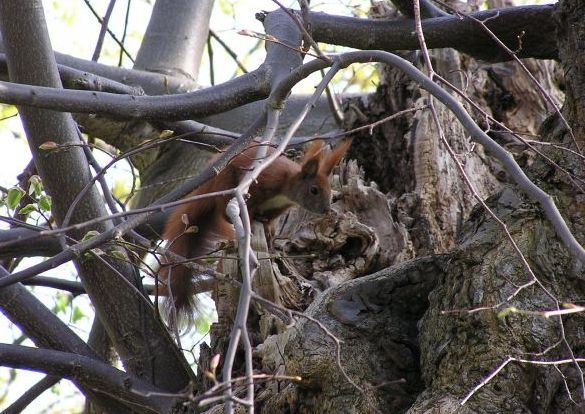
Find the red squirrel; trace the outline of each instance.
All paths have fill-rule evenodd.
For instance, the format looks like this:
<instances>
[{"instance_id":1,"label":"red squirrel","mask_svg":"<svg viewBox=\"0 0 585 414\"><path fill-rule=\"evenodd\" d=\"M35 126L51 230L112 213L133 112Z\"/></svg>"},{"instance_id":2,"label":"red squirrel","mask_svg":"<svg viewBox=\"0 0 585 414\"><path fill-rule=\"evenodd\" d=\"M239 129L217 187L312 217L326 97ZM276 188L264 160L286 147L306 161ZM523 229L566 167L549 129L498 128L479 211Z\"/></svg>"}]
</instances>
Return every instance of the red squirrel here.
<instances>
[{"instance_id":1,"label":"red squirrel","mask_svg":"<svg viewBox=\"0 0 585 414\"><path fill-rule=\"evenodd\" d=\"M271 235L273 222L290 207L298 205L312 212L323 214L330 210L331 196L331 188L329 182L329 175L342 158L351 144L351 140L346 140L331 151L325 149L321 141L311 142L305 154L301 165L281 155L262 171L255 183L250 186L247 204L250 220L256 220L264 223L267 233ZM179 205L169 216L162 237L168 241L168 250L187 258L204 257L214 251L218 242L224 240L235 240L234 226L228 221L225 211L231 196L221 196L201 199ZM192 277L192 271L181 265L163 265L158 273L162 283L170 287L171 293L164 287L160 293L171 298L167 304L174 307L179 318L184 316L192 317L194 304L193 295L196 290ZM236 187L255 161L258 143L253 143L246 150L234 157L220 173L193 191L189 196L193 196L230 189ZM189 226L196 226L195 231L184 232ZM269 147L268 154L274 153L274 149ZM184 222L186 216L188 224Z\"/></svg>"}]
</instances>

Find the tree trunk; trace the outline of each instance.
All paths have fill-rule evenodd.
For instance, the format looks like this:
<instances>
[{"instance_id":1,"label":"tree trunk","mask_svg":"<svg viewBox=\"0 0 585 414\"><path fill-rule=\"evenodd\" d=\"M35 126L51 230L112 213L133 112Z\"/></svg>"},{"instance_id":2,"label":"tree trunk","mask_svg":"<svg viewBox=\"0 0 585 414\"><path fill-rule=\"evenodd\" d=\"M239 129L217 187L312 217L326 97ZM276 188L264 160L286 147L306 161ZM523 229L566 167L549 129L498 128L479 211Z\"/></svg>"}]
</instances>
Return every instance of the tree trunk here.
<instances>
[{"instance_id":1,"label":"tree trunk","mask_svg":"<svg viewBox=\"0 0 585 414\"><path fill-rule=\"evenodd\" d=\"M445 108L436 104L441 125L475 189L504 223L536 276L532 279L501 227L474 199L444 147L428 110L408 114L355 139L351 155L385 195L357 178L354 171L343 183L339 206L373 231L376 251L370 270L395 265L372 275L350 281L324 276L315 259L302 268L315 271L308 282L320 289L328 288L305 313L324 325L302 317L287 331L269 338L259 348L264 372L302 376L301 384L276 384L263 390L260 406L263 413L292 412L368 413L373 412L584 412L582 376L575 363L541 365L512 361L483 385L483 381L510 357L535 361L559 361L583 354L583 314L544 317L542 311L555 310L559 303L578 303L585 295L581 264L570 256L538 208L512 184L502 167L480 148L471 144L461 126ZM484 65L450 50L432 51L435 70L513 131L529 134L541 132L542 140L561 143L575 149L558 115L545 118L549 106L516 63ZM491 123L492 137L508 147L541 188L552 193L581 241L583 208L575 201L575 185L558 169ZM428 103L428 97L395 70L383 68L383 81L376 94L365 100L353 100L347 104L349 124L373 122L395 112ZM572 72L566 83L567 97L574 100L563 112L574 127L577 142L583 142L579 96L582 68L576 45L565 45L564 70ZM525 64L557 104L564 97L559 88L559 68L554 62L525 60ZM303 228L315 229L317 225L291 220L284 229L291 238L288 251L299 253L312 244L303 240ZM565 169L582 177L582 160L550 147L537 147ZM569 18L582 22L569 2L557 14L559 21ZM355 202L373 191L381 195L385 202ZM322 329L327 328L340 342L340 367L337 362L335 341ZM360 198L348 189L350 181L359 181ZM358 250L362 259L371 244L363 243ZM485 128L485 118L466 105ZM578 45L578 32L564 34ZM466 396L480 384L478 390L462 405ZM565 29L574 26L558 23Z\"/></svg>"}]
</instances>

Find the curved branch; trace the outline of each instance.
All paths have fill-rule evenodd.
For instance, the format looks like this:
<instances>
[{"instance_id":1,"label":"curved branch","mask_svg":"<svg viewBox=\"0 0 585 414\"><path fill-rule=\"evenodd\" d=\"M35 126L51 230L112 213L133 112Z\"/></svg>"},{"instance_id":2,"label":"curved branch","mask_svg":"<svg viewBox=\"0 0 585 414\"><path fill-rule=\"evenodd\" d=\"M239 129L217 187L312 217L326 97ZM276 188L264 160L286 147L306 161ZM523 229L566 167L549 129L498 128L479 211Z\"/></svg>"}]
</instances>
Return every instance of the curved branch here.
<instances>
[{"instance_id":1,"label":"curved branch","mask_svg":"<svg viewBox=\"0 0 585 414\"><path fill-rule=\"evenodd\" d=\"M118 118L129 118L179 120L205 116L227 111L253 101L261 99L267 96L269 92L269 73L263 65L259 69L211 88L183 94L159 96L142 96L114 94L105 92L92 92L77 90L66 90L48 87L34 86L5 82L0 82L0 102L16 105L50 109L63 112L82 113L97 113Z\"/></svg>"},{"instance_id":2,"label":"curved branch","mask_svg":"<svg viewBox=\"0 0 585 414\"><path fill-rule=\"evenodd\" d=\"M47 390L51 388L59 382L62 378L51 376L46 376L31 387L24 393L14 402L9 406L3 410L3 414L18 414L22 412L25 408Z\"/></svg>"},{"instance_id":3,"label":"curved branch","mask_svg":"<svg viewBox=\"0 0 585 414\"><path fill-rule=\"evenodd\" d=\"M150 378L166 390L176 390L184 388L190 381L190 371L184 358L174 352L176 348L156 318L137 297L134 283L139 283L133 266L120 260L108 263L86 258L77 261L80 277L91 298L97 314L109 333L127 371ZM69 204L90 179L90 170L83 151L78 148L48 156L38 148L49 136L58 144L77 146L80 142L71 115L18 107L38 171L48 194L53 195L52 213L57 223L62 222ZM9 71L12 80L16 82L49 85L57 91L61 85L53 53L50 44L40 0L23 3L16 0L0 1L0 29L5 40ZM84 197L83 207L76 210L73 216L73 223L108 215L98 191L94 188ZM130 344L125 337L128 332L133 332L133 340ZM102 231L111 226L99 225L94 230ZM72 232L71 236L81 238L84 234Z\"/></svg>"},{"instance_id":4,"label":"curved branch","mask_svg":"<svg viewBox=\"0 0 585 414\"><path fill-rule=\"evenodd\" d=\"M585 262L585 250L574 237L557 208L551 196L542 190L528 178L511 154L492 139L479 127L459 102L445 90L435 83L406 60L387 52L377 51L360 51L341 54L337 58L343 68L355 63L381 62L402 70L406 75L450 109L474 141L482 145L489 153L500 161L510 176L523 191L540 204L547 218L553 226L557 235L563 242L566 248L578 259ZM292 86L313 72L327 67L326 62L315 60L298 68L279 84L279 88L273 92L272 97L283 97Z\"/></svg>"},{"instance_id":5,"label":"curved branch","mask_svg":"<svg viewBox=\"0 0 585 414\"><path fill-rule=\"evenodd\" d=\"M517 51L518 58L558 59L558 51L554 34L556 30L552 13L555 5L543 5L541 6L527 6L488 10L470 14L475 18L484 21L489 29L511 49ZM316 41L368 50L379 49L388 51L405 50L419 50L419 44L415 33L413 20L375 20L336 16L320 13L310 13L310 20L313 31L313 36ZM453 48L477 58L490 61L508 61L510 57L498 49L492 39L487 35L471 20L453 15L425 19L421 22L428 48Z\"/></svg>"},{"instance_id":6,"label":"curved branch","mask_svg":"<svg viewBox=\"0 0 585 414\"><path fill-rule=\"evenodd\" d=\"M141 413L159 413L170 412L173 407L182 400L179 395L167 394L148 383L132 375L117 369L105 363L80 355L59 351L4 344L0 344L0 365L13 368L30 370L68 379L79 385L91 388L94 392L110 396Z\"/></svg>"},{"instance_id":7,"label":"curved branch","mask_svg":"<svg viewBox=\"0 0 585 414\"><path fill-rule=\"evenodd\" d=\"M296 66L278 53L270 53L270 49L281 47L269 43L266 63L255 71L213 87L189 93L166 96L127 96L107 93L65 90L0 82L0 100L4 103L43 108L66 112L97 113L114 117L175 120L199 117L220 113L268 96L271 84L277 83L279 70L274 68L286 66L291 68ZM310 13L314 38L319 41L365 49L404 50L417 50L419 46L413 28L413 21L379 21L327 15L322 13ZM552 5L519 7L474 13L473 17L486 21L486 26L520 57L557 58L557 51L553 36L549 35L555 31L552 15ZM422 22L427 44L429 48L452 47L482 59L509 60L509 55L495 47L492 39L471 20L454 16L426 19ZM280 39L289 39L289 27L273 25L265 30ZM266 15L267 22L281 11Z\"/></svg>"}]
</instances>

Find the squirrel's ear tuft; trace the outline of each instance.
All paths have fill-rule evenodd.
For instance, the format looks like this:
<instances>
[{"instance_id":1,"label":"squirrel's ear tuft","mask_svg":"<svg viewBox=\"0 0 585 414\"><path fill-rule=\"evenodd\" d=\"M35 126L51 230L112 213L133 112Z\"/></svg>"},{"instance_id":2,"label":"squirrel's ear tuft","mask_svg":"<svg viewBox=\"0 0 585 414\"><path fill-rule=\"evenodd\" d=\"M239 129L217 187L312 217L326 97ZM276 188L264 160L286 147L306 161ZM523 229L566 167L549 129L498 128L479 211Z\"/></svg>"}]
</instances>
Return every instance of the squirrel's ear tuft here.
<instances>
[{"instance_id":1,"label":"squirrel's ear tuft","mask_svg":"<svg viewBox=\"0 0 585 414\"><path fill-rule=\"evenodd\" d=\"M308 162L309 160L314 159L321 159L323 154L324 145L322 140L315 140L310 143L305 152L305 154L303 160L303 164Z\"/></svg>"},{"instance_id":2,"label":"squirrel's ear tuft","mask_svg":"<svg viewBox=\"0 0 585 414\"><path fill-rule=\"evenodd\" d=\"M352 141L351 138L344 141L333 150L323 159L319 169L322 173L326 175L330 175L333 169L341 160L351 145Z\"/></svg>"}]
</instances>

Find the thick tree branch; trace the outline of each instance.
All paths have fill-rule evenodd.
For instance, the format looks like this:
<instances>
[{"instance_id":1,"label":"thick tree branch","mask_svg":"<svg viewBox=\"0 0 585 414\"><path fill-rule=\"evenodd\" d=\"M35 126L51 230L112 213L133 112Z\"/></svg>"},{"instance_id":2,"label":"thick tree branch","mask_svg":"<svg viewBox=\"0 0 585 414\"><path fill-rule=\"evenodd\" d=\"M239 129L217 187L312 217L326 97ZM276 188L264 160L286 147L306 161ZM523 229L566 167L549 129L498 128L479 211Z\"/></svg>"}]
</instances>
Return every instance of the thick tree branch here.
<instances>
[{"instance_id":1,"label":"thick tree branch","mask_svg":"<svg viewBox=\"0 0 585 414\"><path fill-rule=\"evenodd\" d=\"M266 68L262 66L257 70L233 80L205 89L190 93L160 96L142 96L113 94L104 92L91 92L76 90L61 90L48 87L22 85L14 83L0 82L0 100L4 103L51 109L64 112L85 113L97 113L118 118L126 118L157 119L169 121L201 117L226 111L250 102L264 98L268 95L270 82Z\"/></svg>"},{"instance_id":2,"label":"thick tree branch","mask_svg":"<svg viewBox=\"0 0 585 414\"><path fill-rule=\"evenodd\" d=\"M125 366L130 372L147 377L166 390L175 391L184 388L189 381L189 371L186 361L177 352L170 338L150 310L151 305L145 297L136 295L135 285L141 285L133 267L123 261L104 262L76 256L80 277L91 298L100 319L104 324ZM26 108L19 108L35 163L48 193L53 196L53 216L58 223L62 222L70 204L91 178L88 164L82 149L74 146L80 143L75 125L69 114ZM47 85L58 90L61 86L44 19L42 5L39 0L25 3L17 1L2 1L0 5L0 26L5 43L11 80L24 83ZM72 217L73 223L107 215L100 195L95 187L85 197L81 207L76 210ZM46 155L38 147L49 138L61 145L75 145L67 151ZM112 225L104 224L93 227L98 231L103 231ZM80 239L83 232L73 232L73 236ZM174 375L164 375L168 371Z\"/></svg>"},{"instance_id":3,"label":"thick tree branch","mask_svg":"<svg viewBox=\"0 0 585 414\"><path fill-rule=\"evenodd\" d=\"M62 247L57 236L42 236L38 234L41 229L25 228L16 227L8 230L0 230L0 244L9 243L6 248L0 248L0 258L34 257L38 256L43 257L49 257L61 251ZM34 239L34 243L30 242Z\"/></svg>"},{"instance_id":4,"label":"thick tree branch","mask_svg":"<svg viewBox=\"0 0 585 414\"><path fill-rule=\"evenodd\" d=\"M270 84L278 80L272 78L274 65L283 64L281 60L268 58L264 65L255 71L219 85L195 92L170 96L124 96L95 92L55 90L51 88L35 87L0 82L0 100L5 103L32 106L62 111L84 113L98 113L115 117L175 120L201 117L226 111L268 96ZM314 39L319 41L365 49L406 50L418 50L418 45L412 21L379 21L327 15L320 13L310 13ZM486 24L507 46L516 51L518 57L557 58L556 44L552 35L555 29L552 19L552 5L509 8L475 13L474 17L481 20L489 19ZM495 47L492 39L472 21L458 16L449 16L423 20L423 28L429 48L452 47L476 57L488 60L510 60L509 55ZM279 39L288 39L287 35L276 28L269 32Z\"/></svg>"},{"instance_id":5,"label":"thick tree branch","mask_svg":"<svg viewBox=\"0 0 585 414\"><path fill-rule=\"evenodd\" d=\"M97 359L95 352L55 315L22 285L16 284L0 290L0 307L4 315L12 322L39 347L47 348L75 353ZM0 267L0 280L7 277L8 273L4 268Z\"/></svg>"},{"instance_id":6,"label":"thick tree branch","mask_svg":"<svg viewBox=\"0 0 585 414\"><path fill-rule=\"evenodd\" d=\"M198 85L193 81L184 77L174 76L140 70L124 68L107 65L79 58L69 55L55 52L55 57L58 63L81 71L87 72L123 83L132 86L139 86L149 95L163 95L175 93L183 93L195 90Z\"/></svg>"},{"instance_id":7,"label":"thick tree branch","mask_svg":"<svg viewBox=\"0 0 585 414\"><path fill-rule=\"evenodd\" d=\"M195 90L198 86L195 82L182 77L139 70L111 66L95 62L56 52L55 57L59 65L105 78L133 87L138 87L150 95L163 95L177 93L183 93ZM0 38L0 56L3 56L5 50L4 43ZM2 77L7 79L5 70L2 70Z\"/></svg>"},{"instance_id":8,"label":"thick tree branch","mask_svg":"<svg viewBox=\"0 0 585 414\"><path fill-rule=\"evenodd\" d=\"M167 413L184 398L167 394L141 379L119 370L109 365L91 358L71 353L46 349L41 349L14 345L0 344L0 362L2 366L36 371L68 379L77 384L85 384L89 387L104 394L115 398L132 407L135 412L146 413Z\"/></svg>"},{"instance_id":9,"label":"thick tree branch","mask_svg":"<svg viewBox=\"0 0 585 414\"><path fill-rule=\"evenodd\" d=\"M149 23L143 41L136 57L135 68L166 74L178 74L182 77L196 81L209 29L209 22L213 5L213 0L157 0L154 5Z\"/></svg>"},{"instance_id":10,"label":"thick tree branch","mask_svg":"<svg viewBox=\"0 0 585 414\"><path fill-rule=\"evenodd\" d=\"M313 36L317 41L368 50L379 49L388 51L405 50L419 50L419 44L415 33L413 20L374 20L335 16L322 13L310 13L310 20L313 30ZM516 7L483 11L470 14L476 18L486 22L486 26L511 49L516 51L519 58L557 59L558 53L555 36L555 27L552 15L554 5ZM471 20L453 15L426 19L421 22L428 48L453 48L477 58L489 61L508 61L511 57L498 49L492 39L487 35Z\"/></svg>"},{"instance_id":11,"label":"thick tree branch","mask_svg":"<svg viewBox=\"0 0 585 414\"><path fill-rule=\"evenodd\" d=\"M63 86L69 89L79 89L106 92L120 94L143 95L144 92L141 86L131 86L87 71L83 71L59 63L57 66ZM0 72L3 76L2 79L8 80L8 68L6 58L6 54L0 52Z\"/></svg>"},{"instance_id":12,"label":"thick tree branch","mask_svg":"<svg viewBox=\"0 0 585 414\"><path fill-rule=\"evenodd\" d=\"M0 289L0 311L39 347L47 348L74 353L92 358L99 359L95 352L54 314L22 285L16 284ZM107 407L123 412L127 411L124 407L106 397L96 395L92 391L81 384L81 388L92 401L103 407ZM0 280L7 277L8 273L4 268L0 266Z\"/></svg>"}]
</instances>

